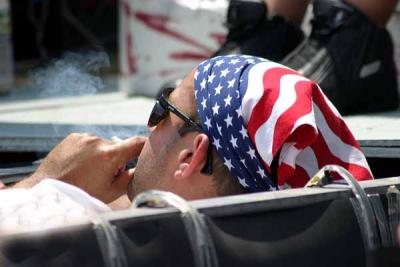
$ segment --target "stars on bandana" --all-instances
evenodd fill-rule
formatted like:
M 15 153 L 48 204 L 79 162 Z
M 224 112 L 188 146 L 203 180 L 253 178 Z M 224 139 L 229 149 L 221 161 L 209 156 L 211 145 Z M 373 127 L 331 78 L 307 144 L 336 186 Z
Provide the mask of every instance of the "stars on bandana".
M 210 127 L 211 129 L 212 127 L 210 118 L 207 117 L 205 123 L 204 123 L 207 127 L 209 131 Z
M 246 163 L 245 159 L 240 159 L 240 161 L 246 168 Z
M 258 168 L 257 172 L 261 177 L 262 178 L 266 177 L 266 175 L 264 169 L 262 169 L 259 165 Z
M 217 123 L 216 126 L 217 124 L 217 129 L 219 133 L 220 136 L 222 136 L 222 126 L 219 126 Z
M 217 88 L 216 86 L 215 89 L 215 95 L 218 95 L 222 92 L 220 91 L 224 88 L 220 85 L 222 84 L 218 84 Z
M 233 148 L 238 148 L 237 142 L 237 138 L 235 138 L 232 134 L 231 136 L 230 143 L 232 144 Z
M 228 68 L 227 68 L 221 71 L 220 79 L 221 78 L 226 77 L 229 73 L 230 72 Z
M 231 79 L 233 80 L 229 80 L 228 83 L 228 89 L 230 88 L 234 88 L 233 87 L 235 83 L 236 79 Z
M 233 117 L 232 117 L 228 114 L 225 120 L 224 120 L 226 123 L 226 128 L 229 128 L 229 126 L 232 126 L 232 121 Z
M 240 93 L 239 90 L 236 91 L 237 95 L 237 99 L 241 98 L 240 97 Z M 242 82 L 242 81 L 241 80 L 241 82 Z
M 243 178 L 243 179 L 239 177 L 238 176 L 238 180 L 241 185 L 246 188 L 250 186 L 246 183 L 246 179 Z
M 220 66 L 224 63 L 224 60 L 221 59 L 221 60 L 216 61 L 215 66 L 219 67 Z
M 203 110 L 206 108 L 207 100 L 204 96 L 203 99 L 201 103 Z
M 213 143 L 213 144 L 215 147 L 217 151 L 222 148 L 220 144 L 220 140 L 216 138 L 214 138 Z
M 255 57 L 230 55 L 232 56 L 223 56 L 208 60 L 198 66 L 195 76 L 195 92 L 198 109 L 202 126 L 206 133 L 209 137 L 221 160 L 226 167 L 242 186 L 250 191 L 256 191 L 269 190 L 271 182 L 269 174 L 267 170 L 263 168 L 263 164 L 258 155 L 249 137 L 247 129 L 244 123 L 241 104 L 242 96 L 246 93 L 248 70 L 247 68 L 248 64 L 255 64 L 263 60 Z
M 244 128 L 243 124 L 242 127 L 240 131 L 241 134 L 243 139 L 246 139 L 244 138 L 248 137 L 247 130 L 248 129 Z
M 228 159 L 224 157 L 224 164 L 229 170 L 230 172 L 231 170 L 233 167 L 233 166 L 230 159 Z
M 235 73 L 234 71 L 235 74 L 241 71 L 243 67 L 244 66 L 240 66 L 240 67 L 235 68 Z
M 224 99 L 225 105 L 225 107 L 232 105 L 231 104 L 232 97 L 228 94 L 228 96 Z
M 211 63 L 207 63 L 209 64 L 205 65 L 203 71 L 204 73 L 208 71 L 211 66 Z
M 241 107 L 238 107 L 235 111 L 237 114 L 238 118 L 243 116 L 242 115 Z
M 233 59 L 228 63 L 234 65 L 240 62 L 240 60 L 238 59 Z
M 208 83 L 212 83 L 216 76 L 214 72 L 208 77 Z
M 255 62 L 255 60 L 253 59 L 247 59 L 246 62 L 250 64 L 256 63 Z
M 206 87 L 206 79 L 203 79 L 200 85 L 201 86 L 201 90 L 204 90 Z
M 215 103 L 215 104 L 212 109 L 213 110 L 213 114 L 216 115 L 218 114 L 220 106 L 219 107 L 218 103 Z
M 256 158 L 255 151 L 255 150 L 250 147 L 249 146 L 249 150 L 245 153 L 249 154 L 251 159 L 255 159 Z

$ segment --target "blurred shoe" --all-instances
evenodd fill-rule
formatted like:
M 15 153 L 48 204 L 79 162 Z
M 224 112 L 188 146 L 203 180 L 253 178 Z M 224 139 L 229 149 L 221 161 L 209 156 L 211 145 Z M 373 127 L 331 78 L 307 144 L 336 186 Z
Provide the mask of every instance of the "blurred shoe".
M 299 28 L 282 17 L 276 16 L 272 18 L 267 17 L 268 12 L 267 7 L 264 1 L 247 0 L 231 0 L 228 8 L 226 25 L 228 29 L 228 34 L 224 43 L 213 56 L 232 54 L 244 54 L 262 57 L 275 61 L 280 61 L 290 52 L 300 44 L 304 37 L 303 32 Z
M 313 5 L 314 9 L 314 18 L 312 22 L 312 31 L 310 37 L 284 59 L 281 63 L 298 71 L 307 77 L 317 82 L 328 97 L 342 114 L 383 111 L 397 108 L 399 104 L 395 62 L 393 56 L 393 42 L 387 30 L 377 26 L 358 10 L 348 4 L 340 1 L 324 0 L 315 0 Z

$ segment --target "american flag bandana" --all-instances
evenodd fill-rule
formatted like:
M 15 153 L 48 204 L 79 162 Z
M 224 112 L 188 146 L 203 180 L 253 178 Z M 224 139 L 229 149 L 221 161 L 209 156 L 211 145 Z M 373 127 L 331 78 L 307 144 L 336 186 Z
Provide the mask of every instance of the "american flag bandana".
M 197 107 L 202 127 L 205 131 L 218 155 L 235 179 L 249 192 L 268 191 L 284 188 L 304 186 L 307 182 L 319 169 L 328 164 L 337 164 L 347 169 L 358 180 L 374 179 L 358 144 L 340 115 L 315 82 L 308 79 L 291 69 L 277 63 L 260 58 L 243 55 L 230 55 L 212 58 L 201 63 L 197 68 L 194 79 Z M 278 179 L 275 183 L 271 174 Z

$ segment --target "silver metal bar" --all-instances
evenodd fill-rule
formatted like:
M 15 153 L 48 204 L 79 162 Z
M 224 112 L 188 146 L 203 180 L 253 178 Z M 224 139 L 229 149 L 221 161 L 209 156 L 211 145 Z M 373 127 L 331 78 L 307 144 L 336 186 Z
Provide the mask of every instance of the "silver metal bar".
M 348 199 L 354 195 L 348 186 L 338 185 L 330 185 L 329 187 L 321 188 L 306 188 L 292 189 L 280 191 L 256 193 L 214 198 L 194 201 L 189 201 L 189 204 L 200 212 L 213 217 L 221 217 L 233 215 L 241 215 L 263 211 L 263 212 L 300 207 L 331 200 Z M 137 209 L 133 212 L 132 210 L 122 210 L 103 213 L 101 217 L 112 223 L 118 223 L 118 225 L 127 225 L 137 222 L 142 222 L 171 216 L 180 213 L 177 209 Z M 369 194 L 379 193 L 384 195 L 389 187 L 400 188 L 400 177 L 389 178 L 360 182 L 361 187 Z M 56 230 L 71 229 L 71 227 L 67 225 Z M 87 223 L 82 223 L 82 225 L 87 225 Z M 8 236 L 13 236 L 13 233 Z
M 94 226 L 94 229 L 103 258 L 104 262 L 107 267 L 123 267 L 128 266 L 126 256 L 116 230 L 116 227 L 100 214 L 92 213 L 90 217 Z
M 215 217 L 222 216 L 239 215 L 262 211 L 267 211 L 294 208 L 326 201 L 337 199 L 347 199 L 353 196 L 351 189 L 346 185 L 334 185 L 324 188 L 302 188 L 278 191 L 247 194 L 192 201 L 189 202 L 191 205 L 202 213 Z M 172 213 L 179 212 L 175 210 L 158 210 L 138 209 L 134 212 L 125 210 L 116 211 L 105 214 L 112 221 L 116 220 L 139 221 L 144 221 L 154 218 L 168 216 Z M 361 181 L 360 184 L 368 194 L 379 193 L 385 193 L 388 187 L 392 185 L 400 188 L 400 177 L 388 178 L 371 181 Z
M 386 198 L 387 196 L 388 202 L 388 211 L 389 225 L 391 234 L 392 244 L 394 246 L 399 246 L 397 233 L 398 233 L 398 228 L 400 224 L 400 192 L 397 187 L 391 186 L 390 186 L 387 191 Z
M 218 262 L 214 245 L 206 224 L 202 215 L 185 200 L 173 193 L 153 190 L 151 190 L 139 194 L 133 201 L 132 206 L 134 209 L 145 205 L 152 207 L 161 208 L 171 207 L 170 206 L 177 208 L 180 212 L 191 244 L 195 262 L 197 267 L 218 267 Z
M 379 194 L 369 194 L 368 197 L 371 204 L 373 208 L 379 232 L 382 246 L 387 247 L 391 245 L 391 239 L 387 217 L 384 210 L 381 199 Z
M 322 186 L 321 182 L 329 176 L 334 172 L 338 174 L 347 182 L 351 189 L 356 200 L 356 202 L 352 201 L 354 209 L 359 220 L 360 227 L 362 230 L 365 241 L 367 248 L 371 251 L 379 247 L 379 239 L 376 227 L 375 226 L 375 215 L 371 204 L 369 201 L 367 194 L 356 179 L 352 175 L 349 171 L 342 167 L 337 165 L 326 165 L 314 175 L 306 185 L 305 187 Z

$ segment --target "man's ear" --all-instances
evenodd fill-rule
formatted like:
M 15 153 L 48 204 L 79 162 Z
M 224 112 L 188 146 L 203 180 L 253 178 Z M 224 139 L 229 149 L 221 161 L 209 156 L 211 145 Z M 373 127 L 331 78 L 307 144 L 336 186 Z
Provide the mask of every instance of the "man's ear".
M 198 134 L 193 141 L 192 148 L 182 150 L 179 154 L 178 159 L 178 169 L 175 171 L 174 176 L 175 179 L 186 179 L 192 175 L 200 172 L 206 162 L 208 150 L 209 142 L 207 135 L 203 134 Z

